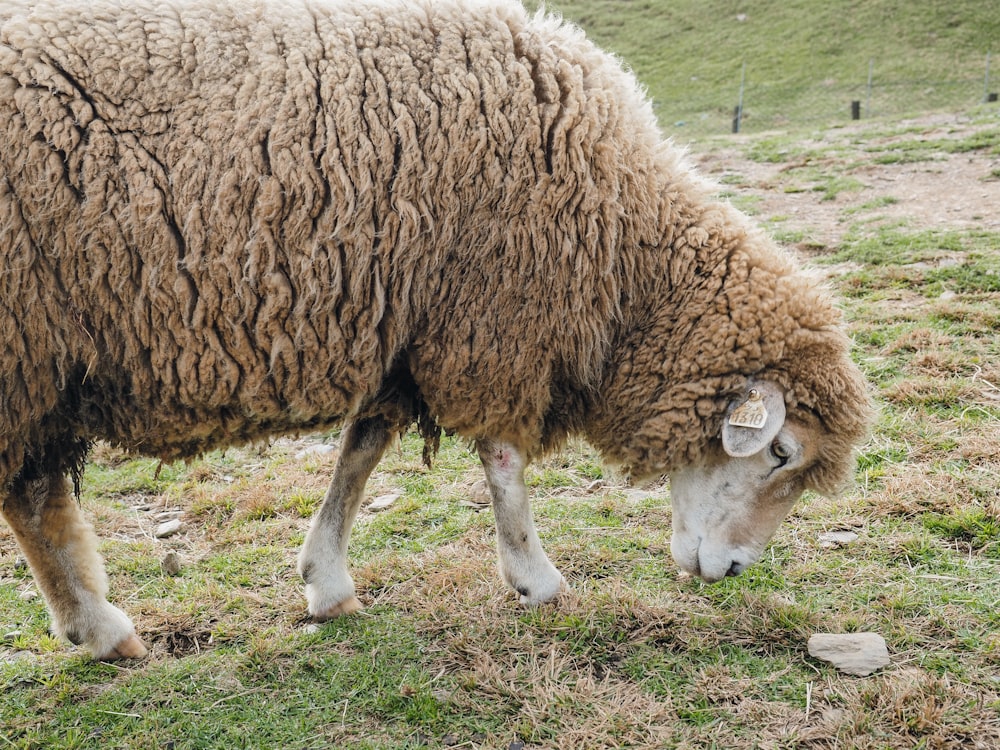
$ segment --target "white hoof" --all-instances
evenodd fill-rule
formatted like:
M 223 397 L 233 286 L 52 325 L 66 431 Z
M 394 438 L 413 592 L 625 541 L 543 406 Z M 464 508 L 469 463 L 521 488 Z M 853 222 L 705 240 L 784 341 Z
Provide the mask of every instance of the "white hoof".
M 139 659 L 147 656 L 148 650 L 143 642 L 135 635 L 131 635 L 123 641 L 115 646 L 110 653 L 100 656 L 94 656 L 101 661 L 114 661 L 120 659 Z
M 310 616 L 316 622 L 325 622 L 336 618 L 353 614 L 363 609 L 363 606 L 356 596 L 351 597 L 321 611 L 314 611 L 310 605 Z
M 314 621 L 321 622 L 356 612 L 363 608 L 356 596 L 354 583 L 350 575 L 343 571 L 338 574 L 311 575 L 305 589 L 309 615 Z
M 506 576 L 505 577 L 508 582 L 520 596 L 520 603 L 526 606 L 533 607 L 553 600 L 562 592 L 568 591 L 568 586 L 564 578 L 552 564 L 548 562 L 539 575 L 523 576 L 516 581 Z
M 81 607 L 71 621 L 58 621 L 53 623 L 53 628 L 57 634 L 72 642 L 85 646 L 96 660 L 107 661 L 125 658 L 141 658 L 147 654 L 147 649 L 140 639 L 136 636 L 133 624 L 125 613 L 105 600 L 101 599 L 89 607 Z

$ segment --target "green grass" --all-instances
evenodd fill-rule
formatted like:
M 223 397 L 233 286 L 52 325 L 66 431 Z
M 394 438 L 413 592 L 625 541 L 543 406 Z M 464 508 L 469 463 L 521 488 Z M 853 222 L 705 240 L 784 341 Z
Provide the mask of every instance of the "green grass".
M 629 2 L 614 0 L 558 0 L 545 4 L 580 24 L 596 41 L 627 59 L 652 96 L 663 126 L 679 133 L 727 133 L 739 95 L 742 64 L 747 63 L 744 132 L 756 132 L 783 127 L 789 122 L 846 122 L 852 99 L 868 103 L 866 87 L 870 63 L 874 64 L 872 111 L 881 116 L 973 105 L 982 100 L 987 51 L 996 52 L 1000 33 L 1000 6 L 975 0 L 959 0 L 949 3 L 898 3 L 891 0 L 845 0 L 825 4 L 810 0 L 764 0 L 753 4 L 711 0 L 649 0 Z
M 1000 262 L 996 250 L 1000 245 L 1000 233 L 974 231 L 936 230 L 909 231 L 904 228 L 891 226 L 864 229 L 850 233 L 844 239 L 838 251 L 817 260 L 824 263 L 853 262 L 861 267 L 843 276 L 844 293 L 854 297 L 892 297 L 899 289 L 913 291 L 928 297 L 936 298 L 947 292 L 958 294 L 982 295 L 1000 292 Z M 988 308 L 970 316 L 972 323 L 984 314 L 990 315 Z

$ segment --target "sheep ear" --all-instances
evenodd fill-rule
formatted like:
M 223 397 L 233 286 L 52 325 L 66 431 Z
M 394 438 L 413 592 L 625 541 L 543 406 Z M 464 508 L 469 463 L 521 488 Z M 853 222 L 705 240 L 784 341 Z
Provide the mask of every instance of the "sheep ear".
M 749 382 L 741 400 L 732 405 L 724 421 L 722 432 L 722 441 L 724 450 L 729 456 L 737 458 L 748 457 L 764 449 L 777 435 L 785 421 L 785 407 L 783 390 L 773 382 L 767 381 Z

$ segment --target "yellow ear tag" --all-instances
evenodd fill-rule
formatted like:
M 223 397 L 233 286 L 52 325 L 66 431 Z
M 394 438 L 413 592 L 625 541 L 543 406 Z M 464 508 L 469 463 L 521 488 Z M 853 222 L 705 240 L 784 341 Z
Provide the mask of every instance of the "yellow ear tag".
M 730 415 L 728 422 L 733 426 L 760 429 L 765 425 L 768 415 L 764 403 L 762 394 L 756 389 L 751 389 L 745 402 L 734 409 Z

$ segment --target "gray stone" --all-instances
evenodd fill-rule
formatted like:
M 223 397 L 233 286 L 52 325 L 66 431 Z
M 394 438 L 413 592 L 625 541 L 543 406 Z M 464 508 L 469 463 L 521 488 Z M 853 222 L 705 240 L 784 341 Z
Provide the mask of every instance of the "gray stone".
M 5 654 L 0 654 L 0 663 L 7 663 L 12 664 L 17 663 L 26 664 L 38 661 L 38 656 L 29 651 L 23 650 Z
M 321 457 L 333 454 L 336 450 L 335 446 L 327 444 L 318 443 L 304 447 L 295 454 L 295 460 L 301 460 L 310 457 Z
M 157 538 L 166 538 L 172 536 L 181 530 L 182 526 L 180 519 L 173 519 L 160 524 L 159 523 L 154 532 L 154 536 Z
M 461 505 L 479 510 L 487 508 L 491 506 L 492 500 L 485 480 L 478 480 L 469 488 L 469 497 L 461 501 Z
M 367 507 L 368 512 L 379 512 L 387 509 L 390 507 L 401 497 L 401 493 L 392 493 L 376 497 Z
M 875 633 L 853 633 L 851 634 L 815 634 L 810 637 L 808 643 L 808 652 L 814 658 L 831 663 L 840 671 L 857 676 L 867 676 L 890 663 L 886 643 L 883 637 Z
M 167 575 L 176 576 L 182 571 L 182 560 L 179 554 L 171 551 L 166 554 L 161 561 L 161 570 Z
M 818 540 L 821 547 L 826 548 L 835 548 L 848 545 L 858 540 L 858 535 L 850 531 L 832 531 L 820 534 Z

